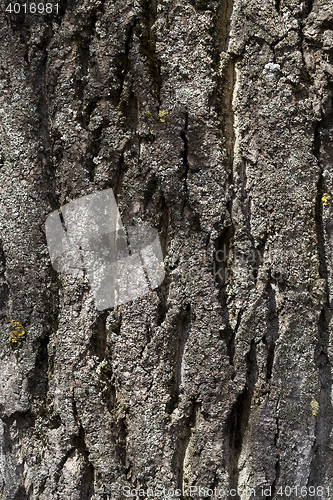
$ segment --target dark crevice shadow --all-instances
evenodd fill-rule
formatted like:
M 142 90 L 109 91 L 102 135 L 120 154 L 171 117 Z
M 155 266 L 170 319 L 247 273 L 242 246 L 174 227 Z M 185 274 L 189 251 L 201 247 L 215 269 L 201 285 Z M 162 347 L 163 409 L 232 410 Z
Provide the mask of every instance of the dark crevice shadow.
M 329 285 L 329 275 L 327 261 L 325 235 L 331 234 L 332 228 L 330 220 L 324 222 L 323 211 L 326 206 L 323 196 L 327 189 L 325 185 L 325 181 L 321 170 L 317 185 L 317 194 L 315 212 L 315 216 L 317 243 L 318 258 L 319 262 L 319 273 L 325 284 L 325 303 L 321 311 L 318 324 L 317 344 L 315 350 L 315 360 L 318 372 L 318 376 L 320 389 L 317 397 L 319 406 L 319 410 L 313 414 L 316 418 L 316 428 L 315 432 L 316 438 L 313 447 L 313 454 L 308 483 L 308 487 L 312 486 L 316 487 L 320 484 L 325 484 L 325 475 L 324 471 L 329 467 L 330 462 L 328 458 L 331 454 L 327 437 L 331 434 L 333 427 L 333 410 L 331 398 L 332 380 L 331 365 L 328 352 L 330 341 L 330 325 L 333 314 L 333 308 L 330 300 Z M 319 167 L 321 168 L 321 129 L 327 124 L 324 120 L 316 125 L 314 133 L 313 154 L 317 159 Z M 330 120 L 329 116 L 326 120 Z
M 177 334 L 173 347 L 174 361 L 174 371 L 168 385 L 168 391 L 170 395 L 170 399 L 166 405 L 166 413 L 170 415 L 178 405 L 179 399 L 179 393 L 182 376 L 181 372 L 185 347 L 188 337 L 191 324 L 191 306 L 188 304 L 185 310 L 182 311 L 177 322 L 176 334 Z
M 258 376 L 258 368 L 256 356 L 256 346 L 254 340 L 252 340 L 249 351 L 246 357 L 246 365 L 247 369 L 245 386 L 242 392 L 237 398 L 234 404 L 227 422 L 227 431 L 226 433 L 229 437 L 229 466 L 230 488 L 233 488 L 237 490 L 239 475 L 238 462 L 242 450 L 245 433 L 248 425 L 251 411 L 251 402 Z M 240 500 L 238 493 L 234 498 Z
M 272 378 L 273 364 L 274 364 L 275 348 L 276 342 L 279 336 L 279 321 L 278 316 L 276 310 L 276 302 L 275 293 L 269 281 L 267 287 L 268 285 L 268 311 L 266 319 L 266 332 L 263 338 L 263 342 L 266 346 L 268 351 L 267 355 L 266 376 L 266 380 L 268 381 Z

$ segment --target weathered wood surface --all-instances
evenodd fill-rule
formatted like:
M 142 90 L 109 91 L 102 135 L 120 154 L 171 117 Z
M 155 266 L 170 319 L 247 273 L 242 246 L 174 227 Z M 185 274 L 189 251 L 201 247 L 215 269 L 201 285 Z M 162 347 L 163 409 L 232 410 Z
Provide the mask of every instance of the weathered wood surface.
M 44 15 L 6 14 L 4 2 L 0 11 L 0 210 L 1 248 L 0 491 L 2 500 L 87 500 L 124 499 L 130 490 L 153 488 L 199 488 L 216 488 L 220 498 L 247 500 L 246 488 L 255 488 L 255 498 L 290 499 L 284 487 L 302 488 L 325 486 L 322 498 L 332 498 L 333 485 L 332 432 L 332 377 L 333 125 L 332 121 L 333 7 L 330 0 L 294 0 L 176 1 L 59 1 L 59 14 Z M 52 270 L 46 244 L 44 223 L 48 214 L 71 200 L 110 187 L 114 190 L 124 225 L 145 223 L 159 230 L 165 259 L 166 277 L 160 288 L 135 301 L 101 313 L 97 312 L 85 274 L 61 275 Z M 21 322 L 26 333 L 16 344 L 9 342 L 10 320 Z M 227 494 L 238 487 L 237 497 Z M 272 488 L 265 497 L 262 488 Z

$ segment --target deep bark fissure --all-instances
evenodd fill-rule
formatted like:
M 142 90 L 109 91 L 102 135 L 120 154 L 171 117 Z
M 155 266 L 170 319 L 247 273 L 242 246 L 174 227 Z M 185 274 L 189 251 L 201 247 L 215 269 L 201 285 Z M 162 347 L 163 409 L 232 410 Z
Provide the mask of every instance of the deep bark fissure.
M 63 469 L 65 465 L 65 464 L 70 457 L 73 456 L 75 450 L 75 446 L 74 443 L 73 443 L 69 450 L 66 453 L 62 458 L 57 465 L 56 470 L 54 474 L 55 483 L 56 485 L 59 481 L 62 474 Z
M 130 473 L 130 467 L 127 461 L 127 455 L 126 438 L 128 433 L 127 428 L 127 423 L 126 416 L 125 416 L 115 421 L 116 441 L 116 450 L 118 458 L 120 461 L 126 474 Z
M 48 379 L 49 369 L 48 348 L 49 338 L 49 334 L 38 343 L 36 359 L 35 360 L 35 368 L 32 377 L 28 379 L 29 391 L 32 397 L 31 406 L 32 411 L 42 416 L 46 415 L 46 402 L 49 383 L 49 377 Z
M 102 361 L 105 359 L 107 346 L 107 334 L 108 334 L 106 326 L 107 317 L 109 313 L 108 311 L 104 311 L 104 312 L 100 314 L 94 323 L 91 328 L 92 332 L 91 341 L 94 353 L 96 354 L 100 361 Z
M 78 425 L 78 433 L 72 437 L 73 448 L 68 451 L 58 470 L 59 478 L 67 460 L 74 455 L 76 449 L 78 454 L 82 456 L 84 464 L 84 468 L 81 474 L 83 487 L 80 491 L 81 500 L 90 500 L 94 492 L 95 470 L 93 465 L 89 459 L 90 452 L 89 451 L 86 442 L 86 436 L 84 428 L 80 420 L 77 409 L 74 391 L 73 389 L 72 396 L 73 412 L 74 418 Z
M 330 360 L 328 355 L 329 335 L 329 323 L 332 317 L 332 311 L 327 304 L 321 313 L 318 326 L 318 338 L 315 353 L 315 360 L 318 371 L 319 385 L 320 388 L 318 398 L 319 409 L 316 415 L 316 423 L 315 440 L 313 446 L 313 453 L 308 483 L 308 486 L 316 486 L 319 484 L 324 484 L 326 479 L 324 473 L 328 464 L 329 448 L 329 443 L 327 439 L 327 433 L 332 431 L 333 423 L 333 411 L 331 399 L 332 377 Z
M 217 10 L 214 14 L 212 18 L 212 25 L 211 32 L 214 38 L 214 42 L 213 46 L 214 48 L 213 59 L 215 64 L 218 65 L 221 53 L 227 51 L 230 38 L 230 23 L 234 4 L 233 0 L 227 0 L 219 3 Z
M 102 366 L 100 370 L 100 378 L 101 394 L 102 400 L 105 404 L 111 419 L 112 434 L 114 438 L 114 448 L 116 456 L 125 473 L 128 474 L 130 470 L 127 460 L 127 455 L 126 438 L 128 433 L 127 428 L 127 416 L 126 411 L 119 415 L 117 413 L 117 390 L 115 384 L 115 377 L 112 366 L 112 355 L 107 344 L 107 332 L 106 323 L 109 312 L 106 311 L 96 320 L 93 337 L 98 337 L 91 343 L 95 346 L 94 351 L 99 357 L 100 361 L 107 361 L 107 364 Z M 111 324 L 111 328 L 114 333 L 119 334 L 121 326 L 121 315 L 117 322 Z M 76 408 L 74 414 L 77 416 Z
M 185 118 L 184 128 L 181 134 L 181 138 L 183 142 L 183 148 L 182 152 L 183 164 L 185 168 L 184 177 L 185 187 L 187 192 L 187 178 L 189 170 L 188 153 L 188 141 L 186 133 L 188 129 L 188 114 L 186 111 Z
M 167 255 L 169 235 L 170 219 L 170 212 L 164 196 L 161 193 L 161 201 L 160 205 L 161 215 L 161 221 L 159 229 L 159 236 L 163 255 L 164 260 Z M 164 321 L 166 317 L 167 313 L 167 300 L 168 302 L 170 284 L 172 281 L 170 274 L 171 269 L 170 266 L 165 266 L 165 277 L 159 288 L 158 295 L 159 293 L 160 301 L 158 308 L 157 326 L 161 325 Z
M 179 399 L 179 392 L 182 379 L 182 366 L 185 347 L 188 337 L 191 321 L 191 306 L 188 304 L 185 310 L 180 315 L 181 320 L 177 326 L 177 338 L 174 347 L 174 354 L 175 358 L 174 363 L 174 371 L 168 385 L 168 390 L 170 395 L 170 399 L 166 405 L 166 413 L 171 414 L 178 405 Z
M 226 308 L 226 287 L 228 283 L 229 278 L 231 278 L 230 271 L 230 259 L 229 255 L 232 250 L 232 243 L 234 235 L 234 229 L 233 224 L 225 228 L 222 233 L 215 242 L 214 248 L 213 259 L 213 273 L 215 281 L 220 291 L 219 295 L 222 306 Z
M 50 152 L 49 116 L 49 113 L 47 95 L 47 58 L 46 45 L 43 52 L 43 57 L 41 62 L 40 81 L 38 112 L 41 118 L 40 131 L 40 137 L 42 138 L 43 150 L 40 154 L 42 163 L 45 171 L 45 184 L 48 184 L 49 175 L 53 175 L 54 180 L 54 172 L 51 165 Z M 57 208 L 57 201 L 55 195 L 54 190 L 47 190 L 51 207 Z
M 238 313 L 236 325 L 234 329 L 231 328 L 229 321 L 229 315 L 228 310 L 229 309 L 225 308 L 225 312 L 226 316 L 224 316 L 224 320 L 226 327 L 220 334 L 220 338 L 225 341 L 227 349 L 227 353 L 229 358 L 229 365 L 234 367 L 234 359 L 236 347 L 235 342 L 237 332 L 240 324 L 243 311 L 242 308 Z M 231 375 L 232 381 L 235 377 L 236 373 L 234 370 Z
M 189 415 L 186 419 L 185 424 L 183 428 L 181 438 L 180 438 L 176 456 L 176 466 L 177 484 L 177 488 L 183 492 L 183 485 L 186 487 L 184 480 L 185 465 L 186 457 L 187 450 L 189 445 L 191 436 L 196 426 L 196 415 L 199 410 L 200 412 L 200 403 L 192 401 L 191 405 L 191 409 Z M 182 496 L 181 494 L 180 499 L 182 500 L 186 500 L 187 497 Z
M 315 218 L 317 241 L 317 247 L 319 263 L 319 274 L 325 281 L 325 292 L 328 302 L 329 300 L 328 273 L 326 259 L 325 242 L 323 222 L 323 203 L 322 198 L 325 191 L 324 181 L 321 169 L 320 172 L 317 184 L 317 195 L 315 213 Z M 320 134 L 320 128 L 321 124 L 317 123 L 315 128 L 313 148 L 313 153 L 317 160 L 320 169 L 320 149 L 321 145 Z
M 130 53 L 133 36 L 134 30 L 139 21 L 136 17 L 131 23 L 128 29 L 126 38 L 125 42 L 124 51 L 118 62 L 119 67 L 117 72 L 120 83 L 118 93 L 117 104 L 118 106 L 122 104 L 122 100 L 121 98 L 125 82 L 128 72 L 130 68 Z
M 28 494 L 25 490 L 23 486 L 19 486 L 19 488 L 14 497 L 13 500 L 28 500 L 29 498 Z
M 302 65 L 300 78 L 299 84 L 293 87 L 293 93 L 296 98 L 304 100 L 304 99 L 309 97 L 309 88 L 313 85 L 314 79 L 309 70 L 306 62 L 305 55 L 305 50 L 304 33 L 305 21 L 300 19 L 299 24 L 299 46 L 302 57 Z
M 58 200 L 55 191 L 55 170 L 51 161 L 51 147 L 49 125 L 49 107 L 47 93 L 47 77 L 48 49 L 52 34 L 51 23 L 48 19 L 45 32 L 39 43 L 28 43 L 27 32 L 25 32 L 28 67 L 26 73 L 28 85 L 33 89 L 36 96 L 36 107 L 39 120 L 33 124 L 34 132 L 40 141 L 41 145 L 38 152 L 38 158 L 41 165 L 41 170 L 43 174 L 43 182 L 45 186 L 45 190 L 50 207 L 54 209 L 58 208 Z M 31 50 L 31 60 L 28 62 L 28 50 L 29 44 L 34 45 L 35 51 Z M 32 64 L 38 73 L 38 79 L 35 78 L 35 75 L 31 68 Z M 49 187 L 51 177 L 51 190 Z
M 118 163 L 117 173 L 117 177 L 115 181 L 114 187 L 113 191 L 116 200 L 118 204 L 121 196 L 121 195 L 123 180 L 126 169 L 125 156 L 124 157 L 125 151 L 125 149 L 123 149 L 120 156 Z
M 233 405 L 227 426 L 228 433 L 230 437 L 229 446 L 229 466 L 230 488 L 233 488 L 237 490 L 239 477 L 238 461 L 243 447 L 243 443 L 251 412 L 251 403 L 254 390 L 258 377 L 258 367 L 256 357 L 256 345 L 253 339 L 251 342 L 249 351 L 246 357 L 246 381 L 244 389 L 241 394 L 237 397 L 236 401 Z M 233 498 L 240 499 L 238 494 Z
M 176 356 L 175 361 L 175 404 L 178 404 L 179 391 L 182 379 L 182 366 L 185 348 L 188 337 L 191 324 L 191 306 L 188 304 L 182 314 L 182 319 L 178 327 L 178 345 L 175 351 Z
M 82 483 L 83 487 L 80 493 L 81 497 L 80 500 L 90 500 L 94 494 L 94 490 L 95 470 L 93 464 L 89 461 L 89 457 L 90 453 L 87 447 L 85 437 L 85 432 L 81 424 L 79 430 L 78 436 L 74 438 L 75 447 L 82 456 L 84 460 L 84 464 L 85 468 L 82 474 Z
M 268 499 L 273 499 L 275 495 L 277 486 L 279 480 L 281 467 L 280 464 L 280 453 L 278 449 L 277 450 L 277 457 L 275 465 L 275 476 L 274 480 L 272 484 L 271 492 L 271 496 L 269 497 L 266 496 L 265 499 L 270 500 Z M 279 424 L 279 420 L 280 419 L 276 418 L 276 431 L 274 437 L 274 447 L 278 447 L 278 443 L 280 431 Z
M 161 199 L 160 206 L 161 216 L 160 221 L 161 219 L 159 230 L 159 235 L 161 243 L 162 251 L 164 259 L 167 254 L 167 250 L 169 237 L 170 217 L 170 212 L 168 204 L 167 204 L 164 196 L 161 192 Z
M 219 68 L 221 60 L 221 57 L 225 57 L 228 49 L 230 29 L 230 22 L 233 9 L 233 0 L 227 0 L 223 2 L 220 2 L 216 12 L 213 14 L 211 23 L 210 32 L 213 38 L 213 42 L 211 52 L 211 56 L 213 61 L 215 86 L 209 100 L 209 107 L 215 106 L 215 108 L 220 118 L 222 117 L 224 112 L 223 105 L 223 101 L 224 97 L 223 94 L 226 90 L 225 82 L 226 76 L 222 73 L 222 75 Z M 229 53 L 227 57 L 230 57 Z
M 120 108 L 126 121 L 126 127 L 132 129 L 132 136 L 130 140 L 131 149 L 131 153 L 138 155 L 139 149 L 139 136 L 137 132 L 137 129 L 139 121 L 138 99 L 133 90 L 131 90 L 130 97 L 120 103 Z
M 104 4 L 102 1 L 102 5 L 93 10 L 88 18 L 84 20 L 79 34 L 77 34 L 77 48 L 79 60 L 81 68 L 81 75 L 79 76 L 74 72 L 74 77 L 76 96 L 83 104 L 85 97 L 85 84 L 82 79 L 87 76 L 89 72 L 89 64 L 91 64 L 92 58 L 90 51 L 90 45 L 96 33 L 96 24 L 98 20 L 104 13 Z
M 326 189 L 322 171 L 320 155 L 321 145 L 321 137 L 320 133 L 323 123 L 321 122 L 316 124 L 314 135 L 313 149 L 313 153 L 317 160 L 320 169 L 320 173 L 317 184 L 317 195 L 315 211 L 315 216 L 317 243 L 318 258 L 319 262 L 319 274 L 324 281 L 325 303 L 321 311 L 318 324 L 318 330 L 317 343 L 315 351 L 315 361 L 317 368 L 320 388 L 318 398 L 319 410 L 316 416 L 316 423 L 315 440 L 313 446 L 313 454 L 308 483 L 309 486 L 315 486 L 326 480 L 323 471 L 325 471 L 327 464 L 327 456 L 329 452 L 327 436 L 333 426 L 333 411 L 331 399 L 332 377 L 330 360 L 328 354 L 328 349 L 330 341 L 330 332 L 329 327 L 333 313 L 330 301 L 329 284 L 329 276 L 325 243 L 325 230 L 323 217 L 324 203 L 327 203 L 323 197 Z
M 10 299 L 10 291 L 8 283 L 6 277 L 5 273 L 6 269 L 6 258 L 5 253 L 3 249 L 3 245 L 0 239 L 0 320 L 4 319 L 6 316 L 8 308 L 8 304 Z
M 236 127 L 236 121 L 234 109 L 234 104 L 237 94 L 238 89 L 236 85 L 237 81 L 236 65 L 238 60 L 236 56 L 233 55 L 229 57 L 228 74 L 227 78 L 230 83 L 230 89 L 229 96 L 227 93 L 227 100 L 228 108 L 227 116 L 230 123 L 227 123 L 226 130 L 226 136 L 229 137 L 230 145 L 229 144 L 230 154 L 230 184 L 234 184 L 234 162 L 236 142 L 236 136 L 237 132 Z
M 152 30 L 152 27 L 156 20 L 157 16 L 157 4 L 156 0 L 142 0 L 142 23 L 144 27 L 142 32 L 141 43 L 142 54 L 145 57 L 149 72 L 152 78 L 152 92 L 157 101 L 158 107 L 161 106 L 160 94 L 162 85 L 161 68 L 161 63 L 156 52 L 156 37 Z
M 232 329 L 229 322 L 229 311 L 227 305 L 227 299 L 226 290 L 228 283 L 228 279 L 231 278 L 229 266 L 229 253 L 231 250 L 231 244 L 234 234 L 234 227 L 229 225 L 223 232 L 221 236 L 217 239 L 214 255 L 213 270 L 214 268 L 214 276 L 217 282 L 219 289 L 219 298 L 222 310 L 222 316 L 225 327 L 221 333 L 220 337 L 225 341 L 229 358 L 230 365 L 233 366 L 235 349 L 234 342 L 237 329 L 239 325 L 241 314 L 239 313 L 237 321 L 237 325 L 235 329 Z
M 222 66 L 222 74 L 220 78 L 220 97 L 222 112 L 222 129 L 224 133 L 226 144 L 227 157 L 226 166 L 228 170 L 228 186 L 233 186 L 234 182 L 234 159 L 236 142 L 235 119 L 233 105 L 235 97 L 236 87 L 236 64 L 237 58 L 232 54 L 228 53 L 230 27 L 230 23 L 233 10 L 233 1 L 229 0 L 223 4 L 223 8 L 220 10 L 218 21 L 219 28 L 217 42 L 219 49 L 220 58 L 224 52 L 224 59 Z M 235 227 L 232 220 L 232 207 L 235 196 L 233 191 L 227 203 L 227 209 L 230 219 L 229 225 L 225 227 L 222 233 L 215 243 L 215 251 L 213 257 L 213 274 L 219 288 L 219 298 L 222 309 L 222 315 L 225 327 L 219 337 L 225 341 L 230 365 L 234 367 L 235 341 L 236 331 L 239 325 L 241 315 L 239 313 L 236 329 L 232 329 L 229 322 L 229 315 L 226 292 L 228 281 L 231 277 L 232 273 L 229 263 L 229 255 L 232 250 L 232 245 L 235 232 Z M 234 372 L 231 377 L 234 378 L 235 374 Z
M 122 309 L 118 308 L 118 312 L 117 314 L 116 321 L 110 321 L 110 323 L 108 323 L 108 325 L 111 331 L 117 335 L 121 334 L 120 333 L 122 322 L 122 317 L 121 310 Z M 116 308 L 113 310 L 116 311 Z M 114 311 L 114 315 L 116 314 Z
M 306 16 L 307 16 L 312 12 L 313 8 L 314 0 L 306 0 L 306 5 L 307 7 L 306 12 Z
M 1 143 L 0 144 L 0 172 L 3 167 L 4 165 L 4 154 L 3 149 Z M 3 130 L 1 124 L 0 126 L 0 130 L 3 135 Z
M 244 237 L 248 238 L 249 251 L 255 251 L 255 244 L 253 236 L 251 232 L 251 220 L 250 222 L 251 214 L 251 208 L 250 206 L 251 202 L 249 194 L 247 187 L 247 160 L 242 158 L 240 162 L 238 162 L 238 173 L 240 181 L 239 189 L 240 193 L 239 199 L 245 223 L 243 231 L 244 233 Z M 252 276 L 254 279 L 254 287 L 256 283 L 256 277 Z
M 156 325 L 159 326 L 165 321 L 167 313 L 167 303 L 169 292 L 169 287 L 171 282 L 170 277 L 168 274 L 168 270 L 166 270 L 166 273 L 165 278 L 163 282 L 160 286 L 159 291 L 160 300 L 157 312 L 157 320 Z
M 235 116 L 233 106 L 237 91 L 236 86 L 237 77 L 236 74 L 236 64 L 238 60 L 237 56 L 227 53 L 226 54 L 222 65 L 221 88 L 221 92 L 222 112 L 222 120 L 221 124 L 224 135 L 227 153 L 227 157 L 228 183 L 229 186 L 233 186 L 234 182 L 234 161 L 236 141 L 236 131 Z M 235 194 L 233 193 L 229 202 L 230 216 L 231 212 L 232 204 Z
M 266 378 L 267 381 L 271 380 L 274 361 L 275 349 L 276 342 L 279 336 L 279 323 L 278 316 L 276 310 L 276 302 L 275 293 L 269 281 L 268 288 L 268 303 L 267 326 L 267 330 L 265 335 L 263 341 L 267 347 L 268 351 L 267 355 Z

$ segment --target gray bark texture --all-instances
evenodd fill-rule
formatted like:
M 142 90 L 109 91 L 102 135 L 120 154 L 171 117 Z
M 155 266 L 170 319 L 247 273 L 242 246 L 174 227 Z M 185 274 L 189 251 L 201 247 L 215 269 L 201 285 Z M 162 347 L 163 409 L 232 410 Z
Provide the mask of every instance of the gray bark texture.
M 0 5 L 0 357 L 0 500 L 109 500 L 167 498 L 275 499 L 333 498 L 332 370 L 333 362 L 333 124 L 332 117 L 333 67 L 333 0 L 160 0 L 59 0 L 57 14 L 23 13 L 5 12 L 9 2 Z M 112 187 L 124 225 L 146 225 L 159 230 L 166 275 L 162 284 L 142 297 L 103 312 L 97 310 L 86 273 L 58 274 L 52 267 L 45 237 L 45 220 L 51 212 L 80 197 Z M 13 342 L 11 321 L 19 323 L 26 333 Z

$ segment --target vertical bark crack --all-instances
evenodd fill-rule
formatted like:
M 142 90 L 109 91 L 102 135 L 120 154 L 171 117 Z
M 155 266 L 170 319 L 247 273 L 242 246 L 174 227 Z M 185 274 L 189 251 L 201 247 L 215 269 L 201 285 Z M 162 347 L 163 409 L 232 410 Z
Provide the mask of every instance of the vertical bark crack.
M 82 456 L 84 460 L 84 469 L 82 475 L 82 489 L 80 492 L 82 500 L 90 500 L 94 494 L 94 490 L 95 470 L 93 464 L 89 460 L 89 455 L 90 453 L 86 445 L 85 438 L 85 432 L 81 424 L 79 427 L 79 434 L 74 440 L 75 447 Z
M 121 102 L 121 98 L 123 90 L 126 77 L 130 67 L 130 60 L 129 55 L 130 53 L 134 30 L 138 23 L 138 19 L 135 19 L 128 28 L 123 55 L 120 58 L 119 63 L 118 76 L 120 81 L 118 95 L 118 100 L 117 104 L 119 105 Z
M 321 277 L 325 280 L 325 293 L 327 298 L 327 302 L 329 302 L 329 297 L 328 274 L 326 260 L 325 243 L 323 221 L 323 207 L 322 198 L 325 190 L 323 177 L 322 172 L 321 170 L 317 184 L 317 196 L 316 203 L 315 216 L 317 240 L 318 255 L 319 261 L 319 273 Z M 317 160 L 320 168 L 320 148 L 321 144 L 320 135 L 320 124 L 318 123 L 315 129 L 313 149 L 313 153 Z
M 160 93 L 162 84 L 161 69 L 161 65 L 156 52 L 156 36 L 152 29 L 152 27 L 156 20 L 157 12 L 157 4 L 156 0 L 142 0 L 142 17 L 145 28 L 142 33 L 141 42 L 142 52 L 146 59 L 150 74 L 152 76 L 153 90 L 159 106 L 161 105 L 160 98 Z
M 190 413 L 186 420 L 186 424 L 183 429 L 182 434 L 177 452 L 176 460 L 177 462 L 176 466 L 177 474 L 177 488 L 183 491 L 183 485 L 185 490 L 187 486 L 188 478 L 185 478 L 187 454 L 190 442 L 191 437 L 196 426 L 196 415 L 199 410 L 200 412 L 200 403 L 192 402 L 191 409 Z M 181 496 L 182 500 L 188 497 Z
M 330 335 L 329 327 L 333 314 L 332 308 L 330 303 L 329 284 L 325 238 L 325 231 L 323 215 L 323 196 L 326 189 L 322 171 L 320 158 L 321 142 L 321 138 L 320 131 L 323 124 L 321 122 L 316 125 L 314 136 L 313 153 L 317 159 L 320 169 L 320 173 L 317 185 L 317 194 L 315 214 L 317 242 L 319 265 L 319 274 L 324 281 L 325 293 L 325 303 L 321 311 L 318 326 L 318 332 L 317 343 L 315 351 L 315 361 L 317 366 L 320 389 L 318 397 L 319 408 L 319 412 L 316 418 L 316 424 L 315 441 L 313 447 L 313 454 L 308 484 L 316 486 L 325 482 L 325 470 L 327 466 L 328 457 L 330 453 L 327 438 L 333 427 L 333 411 L 331 399 L 332 377 L 331 365 L 328 354 L 329 339 Z
M 2 242 L 0 240 L 0 320 L 4 319 L 8 313 L 9 293 L 10 293 L 8 283 L 6 279 L 5 273 L 6 269 L 6 259 L 5 254 L 3 248 Z
M 230 445 L 229 467 L 230 487 L 237 490 L 239 477 L 239 471 L 238 464 L 240 455 L 242 451 L 244 438 L 251 412 L 251 402 L 258 376 L 258 368 L 256 356 L 256 346 L 254 340 L 252 340 L 249 351 L 246 357 L 246 364 L 247 368 L 245 388 L 237 398 L 233 406 L 228 424 L 228 431 L 230 438 L 229 447 Z M 234 498 L 240 500 L 238 493 Z
M 306 0 L 306 5 L 307 7 L 306 12 L 306 16 L 307 16 L 312 12 L 313 8 L 314 0 Z
M 267 330 L 265 335 L 263 341 L 266 346 L 268 350 L 267 358 L 266 379 L 267 381 L 271 380 L 274 361 L 275 349 L 275 345 L 279 335 L 279 323 L 278 316 L 276 310 L 276 304 L 275 293 L 269 281 L 268 288 L 268 303 L 267 326 Z
M 186 134 L 186 133 L 188 129 L 188 113 L 186 112 L 185 116 L 185 120 L 184 129 L 181 133 L 181 138 L 183 142 L 183 149 L 182 151 L 183 163 L 185 167 L 184 179 L 186 191 L 187 191 L 187 178 L 189 169 L 188 154 L 188 140 Z
M 188 304 L 185 310 L 181 314 L 181 320 L 177 329 L 178 331 L 178 337 L 175 343 L 174 349 L 175 361 L 175 365 L 174 372 L 169 383 L 169 390 L 170 398 L 166 406 L 166 413 L 171 414 L 178 405 L 179 399 L 179 393 L 182 380 L 183 359 L 185 347 L 189 332 L 191 321 L 191 308 L 189 304 Z
M 280 475 L 280 468 L 281 470 L 280 463 L 280 454 L 278 449 L 277 451 L 277 458 L 275 466 L 275 476 L 274 480 L 272 484 L 271 492 L 271 496 L 269 497 L 266 496 L 265 499 L 273 499 L 275 496 L 276 491 L 276 487 L 278 483 Z M 279 424 L 279 420 L 280 419 L 276 418 L 276 432 L 274 438 L 274 447 L 277 447 L 278 445 L 279 436 L 280 432 Z

